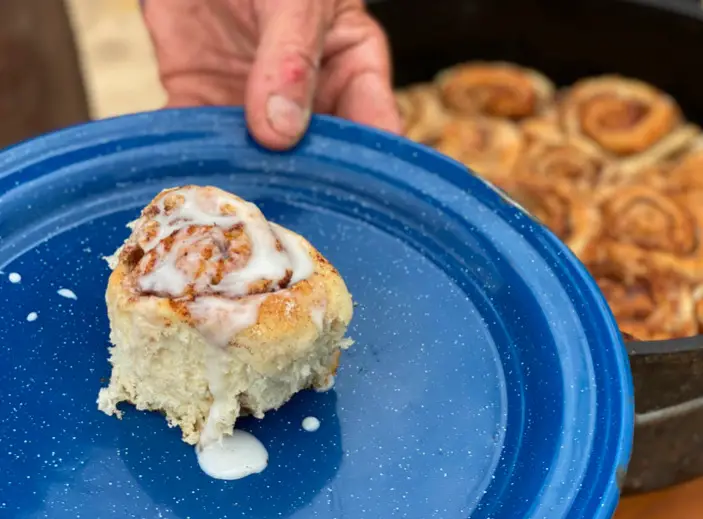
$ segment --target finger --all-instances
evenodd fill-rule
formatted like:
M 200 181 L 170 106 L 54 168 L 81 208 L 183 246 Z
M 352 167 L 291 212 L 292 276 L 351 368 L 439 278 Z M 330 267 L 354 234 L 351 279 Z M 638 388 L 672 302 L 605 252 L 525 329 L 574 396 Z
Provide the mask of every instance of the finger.
M 331 3 L 318 0 L 270 0 L 257 3 L 262 33 L 254 64 L 247 82 L 245 105 L 248 125 L 255 139 L 265 146 L 274 149 L 286 149 L 297 143 L 308 127 L 324 38 L 331 16 Z
M 390 84 L 390 80 L 376 72 L 370 71 L 355 75 L 342 92 L 337 104 L 336 115 L 359 123 L 371 126 L 394 133 L 400 133 L 402 129 L 401 120 Z
M 319 109 L 359 123 L 377 127 L 389 131 L 397 133 L 401 131 L 401 122 L 392 88 L 390 59 L 388 45 L 384 32 L 362 9 L 348 12 L 344 19 L 339 18 L 326 43 L 326 49 L 332 56 L 326 64 L 318 95 Z

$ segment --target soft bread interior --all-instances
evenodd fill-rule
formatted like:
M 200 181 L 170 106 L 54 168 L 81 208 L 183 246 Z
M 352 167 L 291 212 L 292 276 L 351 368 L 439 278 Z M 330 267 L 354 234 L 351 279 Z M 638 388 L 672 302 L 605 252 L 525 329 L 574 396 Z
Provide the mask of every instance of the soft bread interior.
M 164 413 L 170 425 L 182 428 L 184 442 L 197 444 L 215 399 L 213 393 L 217 393 L 216 434 L 231 434 L 237 417 L 243 414 L 251 414 L 261 419 L 266 411 L 279 408 L 297 392 L 308 387 L 325 387 L 335 372 L 340 349 L 350 346 L 351 341 L 344 338 L 347 323 L 337 320 L 325 323 L 317 338 L 312 342 L 305 355 L 265 374 L 258 372 L 242 356 L 227 350 L 212 347 L 193 328 L 182 322 L 173 322 L 168 326 L 154 325 L 142 316 L 112 308 L 110 313 L 112 326 L 111 339 L 114 345 L 110 350 L 113 369 L 110 385 L 99 392 L 98 408 L 108 414 L 122 415 L 116 405 L 123 401 L 131 402 L 138 410 L 158 410 Z M 212 379 L 220 382 L 211 387 Z

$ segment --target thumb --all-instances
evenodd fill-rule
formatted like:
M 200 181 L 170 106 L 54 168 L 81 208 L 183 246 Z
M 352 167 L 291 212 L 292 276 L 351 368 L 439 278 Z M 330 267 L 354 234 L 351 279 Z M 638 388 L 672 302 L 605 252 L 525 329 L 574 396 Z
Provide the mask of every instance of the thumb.
M 317 0 L 269 0 L 256 3 L 260 22 L 261 36 L 254 63 L 248 79 L 245 104 L 248 125 L 255 139 L 264 146 L 274 149 L 286 149 L 296 144 L 305 132 L 309 122 L 325 33 L 331 18 L 330 2 Z

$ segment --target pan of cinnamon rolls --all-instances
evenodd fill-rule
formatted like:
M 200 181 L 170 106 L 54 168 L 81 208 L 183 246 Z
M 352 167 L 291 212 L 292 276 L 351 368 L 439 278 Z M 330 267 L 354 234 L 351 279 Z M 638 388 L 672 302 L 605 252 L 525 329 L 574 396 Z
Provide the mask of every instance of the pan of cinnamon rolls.
M 585 265 L 601 289 L 627 341 L 636 389 L 637 429 L 633 459 L 623 488 L 624 492 L 649 491 L 703 474 L 703 324 L 703 130 L 703 93 L 690 59 L 695 49 L 703 48 L 703 11 L 693 2 L 594 1 L 560 6 L 534 0 L 444 1 L 432 6 L 420 0 L 398 1 L 373 1 L 370 8 L 388 32 L 393 52 L 397 87 L 396 96 L 405 136 L 451 157 L 504 192 L 563 241 Z
M 542 73 L 515 64 L 500 62 L 467 62 L 441 72 L 434 82 L 397 91 L 406 134 L 465 164 L 469 169 L 499 187 L 565 242 L 589 269 L 603 291 L 623 331 L 643 340 L 670 339 L 698 335 L 703 325 L 696 310 L 703 299 L 703 244 L 698 241 L 703 222 L 703 135 L 696 125 L 686 121 L 675 99 L 648 83 L 614 74 L 586 78 L 559 91 Z

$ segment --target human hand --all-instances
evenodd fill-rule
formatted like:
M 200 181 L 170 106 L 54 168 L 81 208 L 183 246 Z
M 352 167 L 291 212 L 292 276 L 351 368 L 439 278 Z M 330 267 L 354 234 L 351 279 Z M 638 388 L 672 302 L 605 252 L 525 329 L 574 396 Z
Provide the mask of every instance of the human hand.
M 367 15 L 362 0 L 146 0 L 143 4 L 144 16 L 153 40 L 162 81 L 168 94 L 168 107 L 207 105 L 245 105 L 247 123 L 253 135 L 262 145 L 275 149 L 284 149 L 296 144 L 308 126 L 311 111 L 334 114 L 361 123 L 396 132 L 400 131 L 400 121 L 390 83 L 390 66 L 386 38 L 381 28 Z

